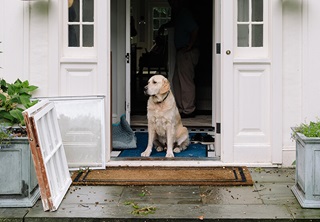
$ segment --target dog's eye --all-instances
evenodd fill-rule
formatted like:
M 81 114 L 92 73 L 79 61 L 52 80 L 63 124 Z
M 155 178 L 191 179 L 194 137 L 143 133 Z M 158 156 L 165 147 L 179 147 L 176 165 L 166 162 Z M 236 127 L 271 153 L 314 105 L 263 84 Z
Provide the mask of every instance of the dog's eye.
M 153 84 L 156 84 L 158 82 L 154 81 L 153 80 Z

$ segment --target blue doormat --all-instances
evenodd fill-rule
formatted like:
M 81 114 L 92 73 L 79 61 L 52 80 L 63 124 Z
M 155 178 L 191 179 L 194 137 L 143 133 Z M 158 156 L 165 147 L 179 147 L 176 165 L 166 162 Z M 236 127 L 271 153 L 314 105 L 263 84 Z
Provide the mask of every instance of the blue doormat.
M 135 134 L 137 141 L 137 148 L 133 149 L 123 150 L 122 151 L 118 157 L 141 157 L 141 153 L 146 149 L 148 140 L 148 133 L 146 132 L 135 132 Z M 195 144 L 190 144 L 187 149 L 179 153 L 174 153 L 175 157 L 183 157 L 198 158 L 207 157 L 207 150 L 206 145 L 205 145 L 199 143 Z M 157 152 L 154 148 L 151 153 L 150 157 L 165 157 L 166 153 L 166 151 L 161 152 Z M 190 138 L 194 135 L 192 132 L 190 135 L 189 133 L 189 138 Z

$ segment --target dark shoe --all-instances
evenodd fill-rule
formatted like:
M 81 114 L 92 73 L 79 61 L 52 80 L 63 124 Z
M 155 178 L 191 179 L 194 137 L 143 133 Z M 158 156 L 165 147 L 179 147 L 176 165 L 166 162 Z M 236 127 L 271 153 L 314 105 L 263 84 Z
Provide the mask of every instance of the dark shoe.
M 201 142 L 201 144 L 207 145 L 212 144 L 214 144 L 215 140 L 212 136 L 208 135 L 204 136 Z
M 195 116 L 195 112 L 193 112 L 189 114 L 182 113 L 180 114 L 181 118 L 194 118 Z
M 190 142 L 193 143 L 199 143 L 203 141 L 203 137 L 201 133 L 196 133 L 192 138 L 191 136 Z

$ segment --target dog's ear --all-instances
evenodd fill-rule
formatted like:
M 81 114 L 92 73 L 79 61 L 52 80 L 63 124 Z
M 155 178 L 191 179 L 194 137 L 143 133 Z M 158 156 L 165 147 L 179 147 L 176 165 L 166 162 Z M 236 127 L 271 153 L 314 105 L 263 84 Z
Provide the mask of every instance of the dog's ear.
M 170 84 L 168 80 L 167 79 L 163 79 L 163 83 L 161 89 L 160 90 L 160 94 L 163 94 L 169 91 L 170 89 Z

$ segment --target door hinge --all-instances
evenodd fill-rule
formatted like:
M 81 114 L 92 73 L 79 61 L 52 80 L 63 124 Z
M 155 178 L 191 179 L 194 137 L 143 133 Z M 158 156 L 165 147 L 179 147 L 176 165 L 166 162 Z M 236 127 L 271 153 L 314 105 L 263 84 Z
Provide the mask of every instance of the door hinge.
M 130 110 L 130 103 L 125 102 L 125 109 L 126 111 Z
M 221 134 L 221 123 L 216 123 L 216 132 L 217 134 Z
M 221 43 L 216 43 L 216 54 L 221 54 Z
M 128 53 L 126 53 L 125 58 L 126 58 L 126 62 L 129 63 L 130 61 L 130 54 Z

